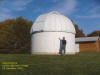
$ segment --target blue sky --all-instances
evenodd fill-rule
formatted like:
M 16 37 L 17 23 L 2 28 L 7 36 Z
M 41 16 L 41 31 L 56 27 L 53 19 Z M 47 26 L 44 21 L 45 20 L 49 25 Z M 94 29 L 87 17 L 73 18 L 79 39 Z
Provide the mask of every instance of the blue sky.
M 12 19 L 10 18 L 15 18 L 19 16 L 21 16 L 29 20 L 34 21 L 35 21 L 36 18 L 41 14 L 46 13 L 52 11 L 57 11 L 71 19 L 77 24 L 78 24 L 79 28 L 82 29 L 85 34 L 91 33 L 92 31 L 96 30 L 100 30 L 100 0 L 0 0 L 0 21 L 3 21 L 9 18 Z

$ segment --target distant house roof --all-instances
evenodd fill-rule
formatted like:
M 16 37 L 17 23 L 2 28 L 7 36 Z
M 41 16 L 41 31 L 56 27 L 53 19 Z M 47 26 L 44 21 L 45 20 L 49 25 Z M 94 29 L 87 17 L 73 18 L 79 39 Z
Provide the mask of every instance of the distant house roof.
M 96 36 L 92 37 L 84 37 L 76 38 L 75 41 L 78 42 L 87 42 L 99 40 L 99 36 Z

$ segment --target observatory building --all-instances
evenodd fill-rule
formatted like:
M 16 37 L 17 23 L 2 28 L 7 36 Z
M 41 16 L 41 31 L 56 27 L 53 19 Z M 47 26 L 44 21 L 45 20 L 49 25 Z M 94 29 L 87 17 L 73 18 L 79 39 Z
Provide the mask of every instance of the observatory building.
M 31 53 L 34 54 L 59 54 L 60 46 L 60 42 L 59 38 L 63 39 L 61 38 L 65 37 L 66 41 L 66 47 L 65 54 L 74 54 L 78 51 L 76 51 L 75 42 L 75 34 L 76 32 L 73 24 L 72 21 L 63 15 L 57 12 L 53 11 L 54 12 L 50 12 L 45 14 L 40 15 L 36 20 L 32 26 L 30 33 L 31 33 Z

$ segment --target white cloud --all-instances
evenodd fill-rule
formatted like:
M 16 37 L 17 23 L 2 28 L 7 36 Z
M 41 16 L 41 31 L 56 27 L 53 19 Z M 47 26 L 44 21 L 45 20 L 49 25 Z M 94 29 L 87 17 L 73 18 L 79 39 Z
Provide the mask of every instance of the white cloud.
M 78 3 L 77 0 L 49 0 L 54 3 L 52 6 L 43 8 L 44 7 L 36 8 L 37 10 L 32 11 L 35 13 L 38 12 L 43 12 L 44 13 L 52 11 L 57 11 L 65 15 L 69 15 L 73 13 L 74 12 L 75 12 L 77 4 Z
M 4 7 L 5 8 L 0 7 L 0 11 L 1 10 L 0 12 L 3 12 L 9 13 L 11 11 L 9 9 Z
M 31 2 L 33 1 L 31 0 L 15 0 L 17 1 L 13 0 L 11 1 L 3 0 L 2 1 L 2 3 L 0 5 L 0 21 L 2 21 L 8 18 L 12 18 L 16 16 L 11 15 L 14 14 L 13 11 L 21 11 L 26 9 L 27 5 Z M 5 6 L 5 4 L 6 4 L 6 5 Z
M 61 0 L 50 0 L 55 3 L 56 2 Z
M 0 13 L 0 21 L 2 21 L 6 19 L 13 18 L 13 16 L 9 14 L 5 13 Z
M 100 12 L 100 6 L 97 6 L 95 7 L 88 12 L 94 14 L 98 13 L 98 9 Z
M 94 8 L 90 9 L 89 8 L 89 12 L 88 10 L 86 15 L 75 15 L 79 18 L 100 18 L 100 6 L 95 6 Z
M 17 0 L 11 3 L 12 7 L 13 5 L 12 9 L 19 11 L 24 10 L 29 3 L 33 1 L 31 0 Z
M 0 14 L 0 22 L 4 20 L 9 18 L 13 18 L 12 14 L 11 16 L 11 11 L 7 8 L 3 7 L 5 8 L 1 8 L 0 6 L 0 11 L 1 9 Z
M 100 18 L 100 14 L 90 14 L 92 15 L 82 16 L 77 15 L 76 17 L 81 18 Z
M 74 12 L 75 9 L 76 11 L 77 1 L 75 0 L 63 0 L 62 2 L 54 6 L 52 6 L 54 7 L 50 9 L 53 10 L 54 10 L 59 12 L 63 14 L 69 15 Z

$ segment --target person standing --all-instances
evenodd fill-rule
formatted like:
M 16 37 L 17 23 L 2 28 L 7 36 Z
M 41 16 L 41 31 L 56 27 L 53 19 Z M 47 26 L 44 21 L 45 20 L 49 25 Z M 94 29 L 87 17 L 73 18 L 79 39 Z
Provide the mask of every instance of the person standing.
M 65 54 L 66 50 L 66 41 L 64 36 L 63 39 L 60 39 L 59 37 L 60 43 L 60 49 L 59 53 L 62 55 L 63 54 Z

